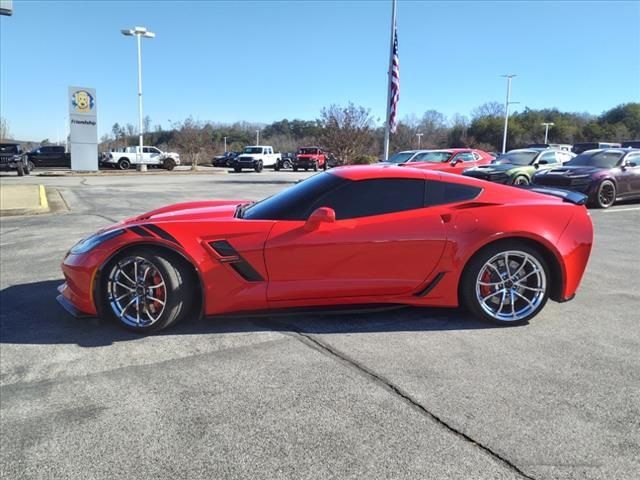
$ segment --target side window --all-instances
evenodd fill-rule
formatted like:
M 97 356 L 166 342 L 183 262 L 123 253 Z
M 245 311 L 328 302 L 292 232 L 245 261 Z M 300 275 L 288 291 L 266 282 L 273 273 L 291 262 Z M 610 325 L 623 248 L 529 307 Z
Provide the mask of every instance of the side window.
M 159 154 L 161 153 L 159 149 L 154 147 L 153 147 L 151 148 L 150 149 L 151 153 Z
M 148 147 L 143 147 L 143 153 L 151 153 L 151 149 Z
M 432 206 L 473 200 L 482 192 L 482 188 L 473 186 L 449 182 L 444 182 L 431 180 L 427 180 L 426 185 L 425 206 Z
M 474 152 L 473 153 L 474 158 L 476 161 L 481 159 L 482 158 L 478 153 Z
M 557 162 L 556 157 L 556 152 L 545 152 L 540 156 L 539 161 L 544 161 L 548 164 L 556 163 Z
M 465 162 L 474 161 L 475 159 L 473 153 L 468 152 L 470 153 L 464 153 L 458 154 L 455 158 L 456 161 L 460 161 Z
M 395 179 L 375 179 L 350 182 L 318 199 L 308 213 L 320 207 L 329 207 L 335 210 L 337 220 L 385 214 L 415 209 L 424 208 L 424 199 L 425 181 L 420 179 L 393 178 Z
M 627 162 L 636 164 L 636 166 L 640 165 L 640 154 L 634 153 L 636 154 L 631 154 L 627 156 L 626 161 Z

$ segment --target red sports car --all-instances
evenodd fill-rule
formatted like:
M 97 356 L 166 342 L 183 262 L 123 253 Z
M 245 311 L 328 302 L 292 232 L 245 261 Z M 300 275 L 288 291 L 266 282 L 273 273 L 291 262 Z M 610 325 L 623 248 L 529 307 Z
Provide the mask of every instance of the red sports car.
M 66 282 L 60 288 L 59 302 L 74 315 L 109 317 L 138 333 L 163 329 L 189 316 L 256 312 L 305 307 L 311 308 L 393 304 L 447 307 L 465 306 L 478 317 L 502 324 L 524 323 L 540 312 L 548 298 L 561 302 L 572 299 L 583 275 L 592 245 L 593 227 L 581 193 L 540 188 L 545 194 L 427 170 L 389 166 L 351 166 L 317 174 L 261 202 L 211 201 L 176 204 L 123 221 L 78 242 L 65 257 L 62 266 Z
M 488 153 L 481 150 L 460 148 L 458 149 L 450 149 L 432 150 L 421 153 L 412 158 L 411 162 L 400 165 L 449 173 L 460 174 L 467 168 L 489 164 L 495 158 Z

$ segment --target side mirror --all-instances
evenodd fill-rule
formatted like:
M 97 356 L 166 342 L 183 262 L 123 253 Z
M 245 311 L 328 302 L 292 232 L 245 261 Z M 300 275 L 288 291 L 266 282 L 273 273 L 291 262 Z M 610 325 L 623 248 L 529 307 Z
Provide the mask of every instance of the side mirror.
M 305 231 L 313 231 L 318 229 L 322 223 L 334 223 L 336 220 L 335 211 L 331 208 L 325 207 L 321 207 L 312 212 L 312 213 L 307 220 L 304 226 Z
M 625 161 L 627 162 L 623 163 L 622 168 L 624 169 L 628 167 L 636 167 L 637 165 L 637 163 L 632 161 Z
M 450 164 L 452 167 L 458 165 L 456 164 L 460 163 L 460 161 L 456 159 L 453 159 L 450 163 Z

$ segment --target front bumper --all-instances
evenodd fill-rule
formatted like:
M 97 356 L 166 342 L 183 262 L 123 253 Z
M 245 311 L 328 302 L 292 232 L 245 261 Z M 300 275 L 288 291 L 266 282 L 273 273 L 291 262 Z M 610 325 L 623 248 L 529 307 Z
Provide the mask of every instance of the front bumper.
M 297 158 L 293 160 L 292 165 L 296 167 L 309 168 L 314 167 L 312 166 L 316 163 L 320 164 L 320 162 L 315 158 Z
M 94 318 L 97 316 L 94 314 L 90 314 L 79 310 L 65 294 L 68 289 L 68 286 L 65 282 L 58 287 L 59 294 L 56 298 L 59 304 L 71 315 L 76 318 Z

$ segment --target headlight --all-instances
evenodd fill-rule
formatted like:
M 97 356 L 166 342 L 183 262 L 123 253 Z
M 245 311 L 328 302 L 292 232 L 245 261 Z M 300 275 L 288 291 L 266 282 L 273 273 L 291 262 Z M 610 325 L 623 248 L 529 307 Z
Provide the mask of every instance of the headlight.
M 80 241 L 73 246 L 70 251 L 73 254 L 83 254 L 88 252 L 95 248 L 101 244 L 108 240 L 116 237 L 124 233 L 126 231 L 123 229 L 118 229 L 99 234 L 92 235 Z

